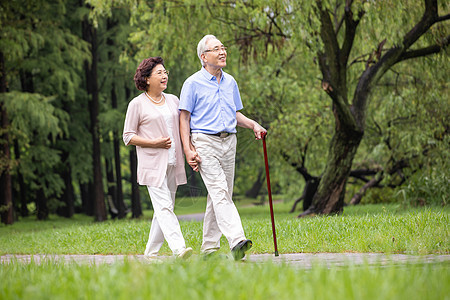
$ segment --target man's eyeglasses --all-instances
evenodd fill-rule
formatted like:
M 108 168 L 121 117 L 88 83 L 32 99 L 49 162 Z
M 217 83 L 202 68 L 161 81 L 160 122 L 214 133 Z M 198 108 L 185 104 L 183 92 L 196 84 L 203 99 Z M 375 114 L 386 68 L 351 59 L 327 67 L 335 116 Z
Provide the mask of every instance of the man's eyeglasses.
M 161 77 L 162 75 L 163 77 L 163 74 L 167 76 L 169 76 L 169 72 L 170 74 L 169 70 L 166 70 L 162 71 L 160 70 L 156 72 L 151 75 L 157 75 Z
M 216 47 L 212 49 L 208 49 L 204 51 L 204 53 L 209 52 L 217 52 L 222 51 L 226 52 L 227 51 L 227 47 L 221 46 L 223 47 Z

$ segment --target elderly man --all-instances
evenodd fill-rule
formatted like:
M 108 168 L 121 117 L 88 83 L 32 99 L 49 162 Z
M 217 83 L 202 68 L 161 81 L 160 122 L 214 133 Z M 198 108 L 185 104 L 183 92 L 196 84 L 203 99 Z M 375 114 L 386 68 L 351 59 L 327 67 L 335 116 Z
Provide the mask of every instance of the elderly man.
M 227 51 L 223 44 L 213 35 L 206 35 L 200 41 L 197 48 L 197 53 L 202 65 L 202 69 L 189 77 L 183 84 L 180 97 L 180 133 L 186 160 L 194 170 L 199 171 L 208 191 L 207 202 L 203 227 L 203 240 L 201 250 L 208 257 L 220 248 L 220 239 L 223 233 L 227 239 L 233 256 L 235 260 L 240 260 L 245 256 L 245 252 L 252 247 L 252 240 L 246 239 L 239 214 L 232 199 L 235 164 L 236 144 L 236 126 L 253 129 L 256 139 L 261 139 L 266 130 L 256 122 L 246 117 L 239 111 L 243 108 L 238 87 L 234 78 L 222 70 L 226 65 Z

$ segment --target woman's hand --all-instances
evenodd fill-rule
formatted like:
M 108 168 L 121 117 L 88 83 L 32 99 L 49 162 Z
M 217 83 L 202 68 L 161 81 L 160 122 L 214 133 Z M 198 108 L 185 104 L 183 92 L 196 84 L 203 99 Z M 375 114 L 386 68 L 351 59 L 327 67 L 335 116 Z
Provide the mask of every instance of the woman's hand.
M 169 149 L 171 146 L 171 142 L 170 137 L 161 137 L 152 140 L 152 148 L 160 148 Z

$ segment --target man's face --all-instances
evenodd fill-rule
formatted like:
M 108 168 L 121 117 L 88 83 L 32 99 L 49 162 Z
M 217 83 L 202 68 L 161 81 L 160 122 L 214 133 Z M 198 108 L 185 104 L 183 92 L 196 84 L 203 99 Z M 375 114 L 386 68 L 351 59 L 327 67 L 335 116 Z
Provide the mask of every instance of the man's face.
M 210 39 L 212 40 L 208 40 L 206 44 L 207 48 L 206 52 L 202 54 L 203 59 L 205 66 L 209 66 L 215 68 L 222 68 L 226 66 L 226 61 L 227 53 L 223 45 L 219 40 L 215 39 Z

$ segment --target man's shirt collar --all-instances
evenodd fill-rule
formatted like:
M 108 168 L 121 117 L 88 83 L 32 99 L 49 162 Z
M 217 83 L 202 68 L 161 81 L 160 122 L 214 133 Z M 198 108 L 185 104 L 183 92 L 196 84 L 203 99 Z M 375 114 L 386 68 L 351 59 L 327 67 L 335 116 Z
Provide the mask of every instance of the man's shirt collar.
M 207 80 L 212 81 L 215 76 L 210 73 L 203 67 L 202 67 L 200 71 Z M 222 81 L 224 78 L 224 72 L 225 71 L 221 70 L 221 76 L 220 80 Z

